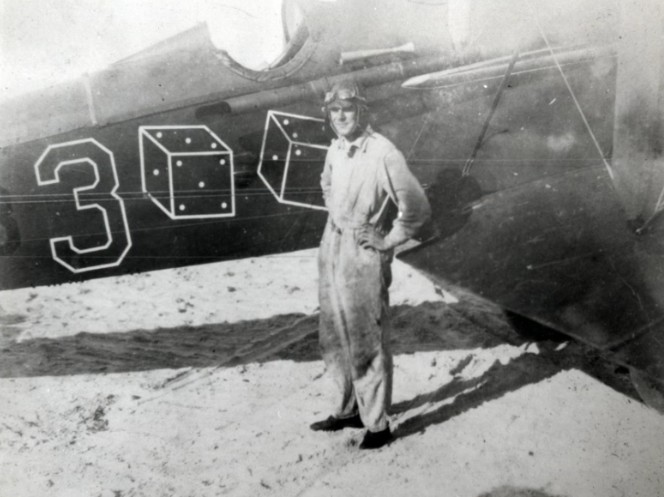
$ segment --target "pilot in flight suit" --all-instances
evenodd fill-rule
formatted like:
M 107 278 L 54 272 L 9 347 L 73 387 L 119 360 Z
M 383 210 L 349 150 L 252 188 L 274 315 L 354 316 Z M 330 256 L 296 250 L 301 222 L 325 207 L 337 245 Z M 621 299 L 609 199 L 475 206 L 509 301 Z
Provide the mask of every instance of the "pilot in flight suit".
M 334 85 L 326 95 L 324 110 L 338 138 L 333 141 L 328 151 L 321 179 L 322 190 L 329 216 L 319 250 L 319 292 L 320 310 L 319 339 L 323 358 L 337 388 L 336 410 L 332 416 L 311 425 L 312 430 L 334 431 L 347 427 L 366 427 L 367 431 L 361 444 L 362 449 L 379 448 L 392 440 L 386 414 L 391 402 L 392 380 L 392 360 L 389 348 L 388 289 L 391 279 L 390 266 L 394 248 L 411 238 L 430 216 L 430 207 L 422 187 L 410 171 L 402 154 L 388 139 L 371 129 L 367 122 L 367 105 L 355 82 L 348 81 Z M 399 213 L 389 230 L 383 229 L 388 198 L 398 206 Z

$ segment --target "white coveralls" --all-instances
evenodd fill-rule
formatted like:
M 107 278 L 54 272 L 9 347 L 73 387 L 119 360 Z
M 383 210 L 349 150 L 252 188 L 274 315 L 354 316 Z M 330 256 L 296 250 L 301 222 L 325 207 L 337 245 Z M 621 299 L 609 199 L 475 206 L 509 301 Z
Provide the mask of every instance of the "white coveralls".
M 319 288 L 320 318 L 319 339 L 324 361 L 338 389 L 334 417 L 341 419 L 359 414 L 365 427 L 372 432 L 382 431 L 388 427 L 386 411 L 391 402 L 392 380 L 392 358 L 389 350 L 388 289 L 390 284 L 392 251 L 384 252 L 359 246 L 358 236 L 361 229 L 381 222 L 382 208 L 388 195 L 398 206 L 400 213 L 386 239 L 402 242 L 413 236 L 430 216 L 430 208 L 422 187 L 410 171 L 403 156 L 389 140 L 367 127 L 362 135 L 350 143 L 343 138 L 334 139 L 327 153 L 321 184 L 329 216 L 319 250 Z

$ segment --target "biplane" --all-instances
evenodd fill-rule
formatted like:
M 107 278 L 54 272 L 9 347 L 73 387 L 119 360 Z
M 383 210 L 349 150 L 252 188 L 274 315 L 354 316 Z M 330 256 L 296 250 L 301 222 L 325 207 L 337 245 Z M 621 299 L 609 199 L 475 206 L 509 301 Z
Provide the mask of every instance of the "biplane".
M 284 49 L 278 58 L 260 69 L 246 67 L 212 42 L 204 23 L 91 74 L 4 102 L 0 110 L 0 289 L 52 284 L 315 247 L 326 219 L 319 183 L 324 154 L 332 136 L 320 108 L 322 95 L 338 79 L 352 78 L 365 88 L 374 126 L 398 145 L 430 198 L 434 218 L 417 242 L 398 256 L 438 283 L 461 286 L 519 315 L 552 328 L 610 354 L 612 359 L 628 368 L 645 401 L 664 410 L 664 243 L 663 80 L 662 7 L 653 0 L 580 1 L 376 0 L 284 0 L 282 14 Z

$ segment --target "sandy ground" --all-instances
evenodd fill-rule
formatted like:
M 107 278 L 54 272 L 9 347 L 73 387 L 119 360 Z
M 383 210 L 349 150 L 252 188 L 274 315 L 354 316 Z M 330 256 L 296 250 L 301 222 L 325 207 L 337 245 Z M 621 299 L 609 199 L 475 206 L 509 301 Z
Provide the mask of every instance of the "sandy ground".
M 360 451 L 361 429 L 329 434 L 310 432 L 308 424 L 329 414 L 329 385 L 317 351 L 315 251 L 304 252 L 92 281 L 81 284 L 0 292 L 0 496 L 126 497 L 135 496 L 406 496 L 503 497 L 664 496 L 664 417 L 637 401 L 616 368 L 579 344 L 544 341 L 534 343 L 518 338 L 499 312 L 489 305 L 455 290 L 441 290 L 402 264 L 395 262 L 392 293 L 395 365 L 394 405 L 390 419 L 397 441 L 378 451 Z

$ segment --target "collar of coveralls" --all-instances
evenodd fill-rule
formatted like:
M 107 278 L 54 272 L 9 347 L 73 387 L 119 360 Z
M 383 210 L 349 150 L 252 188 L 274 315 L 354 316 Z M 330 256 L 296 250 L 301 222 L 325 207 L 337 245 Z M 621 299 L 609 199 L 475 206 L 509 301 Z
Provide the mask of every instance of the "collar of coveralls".
M 365 153 L 368 143 L 368 139 L 374 132 L 370 125 L 367 125 L 363 132 L 356 138 L 354 140 L 350 141 L 343 137 L 337 137 L 337 148 L 341 150 L 345 150 L 349 156 L 352 156 L 355 150 L 360 150 Z

